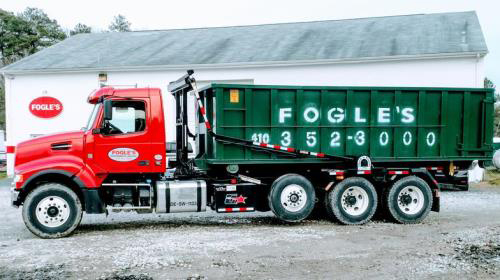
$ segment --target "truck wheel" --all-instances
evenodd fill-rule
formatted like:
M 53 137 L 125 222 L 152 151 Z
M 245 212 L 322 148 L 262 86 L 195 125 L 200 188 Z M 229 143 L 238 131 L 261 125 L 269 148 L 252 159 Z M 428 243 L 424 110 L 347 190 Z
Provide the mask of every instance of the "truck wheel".
M 45 238 L 56 238 L 68 236 L 74 231 L 81 221 L 82 215 L 82 208 L 80 200 L 76 194 L 72 190 L 65 186 L 57 183 L 48 183 L 40 186 L 27 195 L 22 211 L 23 220 L 29 230 L 38 237 Z
M 314 208 L 315 200 L 315 191 L 310 181 L 298 174 L 286 174 L 275 180 L 271 187 L 268 197 L 269 204 L 272 211 L 279 219 L 289 222 L 295 222 L 300 221 L 308 217 Z
M 347 225 L 355 225 L 364 224 L 372 218 L 376 211 L 378 203 L 377 193 L 373 185 L 366 179 L 359 177 L 352 177 L 344 180 L 336 185 L 327 195 L 325 202 L 327 212 L 330 218 L 337 222 Z
M 411 224 L 420 222 L 428 215 L 432 207 L 432 193 L 428 184 L 421 178 L 414 176 L 409 176 L 398 180 L 391 186 L 385 198 L 386 207 L 390 218 L 396 222 L 406 224 Z

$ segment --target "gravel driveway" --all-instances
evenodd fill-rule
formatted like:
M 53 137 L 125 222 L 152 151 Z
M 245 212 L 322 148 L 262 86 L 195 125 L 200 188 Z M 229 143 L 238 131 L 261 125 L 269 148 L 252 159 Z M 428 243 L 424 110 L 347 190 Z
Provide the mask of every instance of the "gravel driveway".
M 82 224 L 72 237 L 54 240 L 43 240 L 35 237 L 24 226 L 21 216 L 21 209 L 10 208 L 8 182 L 0 180 L 0 279 L 262 279 L 364 279 L 368 278 L 383 279 L 435 278 L 444 279 L 484 278 L 500 279 L 500 187 L 474 186 L 470 192 L 442 192 L 442 212 L 432 214 L 420 225 L 401 225 L 384 222 L 372 222 L 362 226 L 342 226 L 326 221 L 309 221 L 291 225 L 280 222 L 270 213 L 234 214 L 218 214 L 211 212 L 196 215 L 186 214 L 166 215 L 125 213 L 106 215 L 84 215 Z

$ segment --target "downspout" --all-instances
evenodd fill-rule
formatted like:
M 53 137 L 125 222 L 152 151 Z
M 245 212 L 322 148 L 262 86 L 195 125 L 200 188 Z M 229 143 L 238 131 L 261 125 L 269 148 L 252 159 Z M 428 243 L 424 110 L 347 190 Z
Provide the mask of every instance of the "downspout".
M 12 130 L 12 108 L 12 82 L 15 78 L 15 76 L 10 74 L 2 73 L 4 77 L 5 89 L 5 94 L 4 98 L 5 106 L 5 133 L 6 139 L 5 143 L 6 147 L 7 174 L 8 177 L 12 177 L 14 174 L 14 151 L 11 147 L 15 147 L 13 138 L 14 136 Z
M 475 77 L 474 79 L 476 87 L 483 87 L 479 84 L 478 83 L 478 65 L 480 57 L 480 54 L 478 53 L 476 54 L 475 71 Z

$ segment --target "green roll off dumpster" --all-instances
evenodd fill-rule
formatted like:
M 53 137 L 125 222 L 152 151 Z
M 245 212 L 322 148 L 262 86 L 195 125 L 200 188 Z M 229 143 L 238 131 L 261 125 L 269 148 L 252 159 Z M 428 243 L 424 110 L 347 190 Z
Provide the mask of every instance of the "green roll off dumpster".
M 466 88 L 326 87 L 270 86 L 214 84 L 202 90 L 208 117 L 214 126 L 214 133 L 288 147 L 341 156 L 354 156 L 367 155 L 374 162 L 389 166 L 426 163 L 432 165 L 453 163 L 465 167 L 473 160 L 487 161 L 491 159 L 492 152 L 493 114 L 493 91 L 489 89 Z M 289 164 L 305 162 L 324 163 L 323 159 L 292 158 L 277 154 L 267 154 L 239 146 L 217 143 L 207 138 L 206 152 L 203 156 L 204 164 L 243 164 L 256 163 L 263 164 L 280 162 Z
M 204 114 L 198 114 L 197 129 L 197 142 L 198 152 L 196 164 L 210 175 L 216 177 L 222 174 L 244 174 L 272 187 L 268 199 L 272 200 L 272 189 L 284 174 L 299 174 L 309 180 L 316 190 L 317 202 L 315 209 L 325 208 L 330 217 L 345 224 L 359 224 L 367 221 L 375 211 L 363 212 L 359 206 L 362 200 L 370 197 L 369 193 L 375 192 L 380 199 L 379 210 L 398 222 L 413 223 L 421 221 L 430 210 L 439 211 L 439 188 L 446 187 L 469 189 L 467 170 L 475 159 L 481 164 L 490 160 L 492 155 L 493 111 L 493 93 L 492 89 L 468 88 L 355 87 L 276 86 L 256 85 L 213 84 L 202 89 L 199 95 Z M 208 121 L 209 129 L 204 125 Z M 279 210 L 270 209 L 279 214 Z

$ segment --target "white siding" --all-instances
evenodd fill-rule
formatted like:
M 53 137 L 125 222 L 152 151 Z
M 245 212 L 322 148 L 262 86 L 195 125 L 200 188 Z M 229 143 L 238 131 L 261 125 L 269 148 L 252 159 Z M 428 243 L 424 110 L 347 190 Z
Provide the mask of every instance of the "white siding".
M 344 63 L 318 65 L 255 67 L 219 69 L 195 69 L 195 77 L 202 81 L 217 80 L 244 82 L 252 81 L 256 84 L 359 86 L 415 86 L 438 87 L 482 87 L 484 76 L 484 58 L 448 58 L 444 59 L 434 59 L 399 61 Z M 14 145 L 37 134 L 46 134 L 60 131 L 77 130 L 84 126 L 92 108 L 86 101 L 89 94 L 98 87 L 98 72 L 92 73 L 63 73 L 18 75 L 6 79 L 6 101 L 7 145 Z M 108 71 L 108 85 L 137 85 L 141 87 L 159 87 L 165 93 L 168 82 L 176 79 L 185 73 L 184 71 L 164 70 L 166 71 Z M 35 98 L 45 95 L 51 96 L 60 100 L 65 108 L 60 115 L 52 119 L 41 119 L 32 115 L 29 110 L 29 103 Z M 174 140 L 174 110 L 173 97 L 169 94 L 164 94 L 165 110 L 167 122 L 167 140 Z M 8 174 L 13 175 L 13 157 L 8 155 Z

